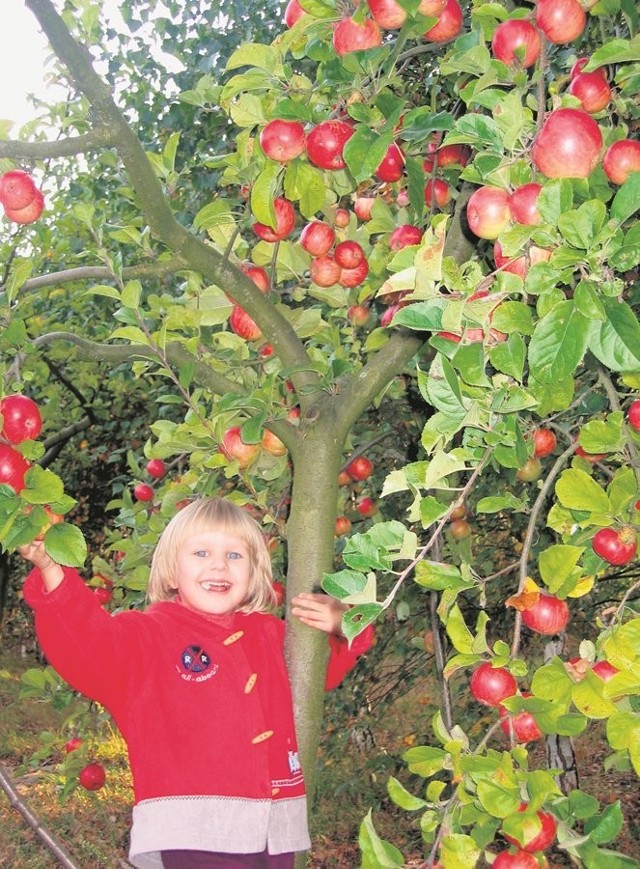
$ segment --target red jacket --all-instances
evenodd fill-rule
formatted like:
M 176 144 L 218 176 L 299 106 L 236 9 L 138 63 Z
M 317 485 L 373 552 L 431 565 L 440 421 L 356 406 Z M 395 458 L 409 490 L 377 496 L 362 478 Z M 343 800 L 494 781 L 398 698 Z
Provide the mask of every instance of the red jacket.
M 104 705 L 110 711 L 128 746 L 135 796 L 130 859 L 135 867 L 160 867 L 159 851 L 186 848 L 252 854 L 268 848 L 271 853 L 305 850 L 310 846 L 307 828 L 305 790 L 298 755 L 289 682 L 283 654 L 284 622 L 272 615 L 233 613 L 219 618 L 202 615 L 174 602 L 155 603 L 144 612 L 107 613 L 74 569 L 65 568 L 63 581 L 52 593 L 46 593 L 38 569 L 32 570 L 24 585 L 24 598 L 34 610 L 37 635 L 49 662 L 74 688 Z M 337 685 L 371 643 L 371 631 L 363 633 L 349 648 L 342 638 L 331 637 L 332 652 L 327 673 L 328 688 Z

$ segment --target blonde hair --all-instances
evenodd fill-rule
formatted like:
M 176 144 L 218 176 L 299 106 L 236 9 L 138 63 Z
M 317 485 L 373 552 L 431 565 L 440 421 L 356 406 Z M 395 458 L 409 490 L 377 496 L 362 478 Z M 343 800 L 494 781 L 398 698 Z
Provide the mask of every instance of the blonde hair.
M 147 594 L 148 601 L 152 603 L 176 599 L 176 589 L 171 586 L 176 579 L 178 549 L 187 537 L 213 528 L 227 532 L 241 538 L 248 548 L 251 567 L 251 574 L 247 596 L 238 612 L 270 611 L 276 607 L 276 597 L 272 584 L 272 572 L 270 558 L 264 535 L 259 525 L 246 511 L 229 501 L 219 498 L 204 497 L 194 501 L 179 512 L 170 521 L 160 536 L 152 558 Z

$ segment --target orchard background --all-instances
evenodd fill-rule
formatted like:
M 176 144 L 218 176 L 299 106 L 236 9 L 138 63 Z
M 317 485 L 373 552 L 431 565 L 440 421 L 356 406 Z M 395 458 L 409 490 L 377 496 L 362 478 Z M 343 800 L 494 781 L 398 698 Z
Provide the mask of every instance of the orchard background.
M 5 635 L 28 644 L 28 623 L 15 600 L 25 568 L 10 553 L 40 533 L 57 559 L 80 567 L 110 610 L 143 606 L 150 554 L 165 523 L 190 497 L 221 494 L 246 507 L 263 524 L 287 598 L 319 587 L 352 604 L 343 624 L 349 638 L 376 621 L 377 645 L 333 704 L 359 714 L 409 689 L 418 672 L 431 667 L 437 711 L 427 725 L 416 709 L 416 745 L 395 747 L 402 768 L 386 778 L 387 802 L 411 815 L 425 866 L 545 866 L 547 857 L 586 867 L 639 865 L 615 848 L 623 823 L 616 777 L 640 770 L 640 629 L 636 535 L 640 518 L 640 340 L 638 284 L 640 183 L 638 11 L 632 0 L 539 0 L 534 4 L 443 0 L 292 1 L 280 7 L 132 0 L 121 8 L 128 32 L 105 29 L 97 1 L 24 0 L 53 48 L 52 74 L 69 84 L 66 102 L 34 106 L 34 120 L 19 130 L 0 125 L 1 282 L 3 427 L 0 448 L 0 532 Z M 325 638 L 291 623 L 287 648 L 303 761 L 311 792 L 323 723 Z M 604 742 L 612 797 L 603 805 L 580 786 L 572 741 Z M 360 862 L 365 867 L 406 865 L 401 849 L 377 833 L 375 812 L 368 811 L 359 829 Z M 24 675 L 24 693 L 64 705 L 73 698 L 48 670 Z M 70 799 L 89 758 L 80 748 L 65 756 L 60 796 Z M 96 709 L 74 710 L 62 730 L 76 737 L 95 720 Z M 37 756 L 42 763 L 56 757 L 53 737 Z M 159 50 L 177 61 L 166 70 Z

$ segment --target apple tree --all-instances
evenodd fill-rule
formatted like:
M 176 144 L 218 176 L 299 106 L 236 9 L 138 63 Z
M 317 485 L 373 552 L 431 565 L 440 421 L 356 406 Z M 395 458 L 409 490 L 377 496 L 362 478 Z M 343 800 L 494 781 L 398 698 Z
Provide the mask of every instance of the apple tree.
M 392 777 L 389 798 L 418 817 L 428 866 L 542 866 L 552 844 L 586 867 L 638 865 L 609 847 L 623 823 L 618 803 L 602 810 L 562 765 L 574 737 L 603 721 L 611 769 L 640 768 L 640 625 L 635 568 L 640 507 L 640 329 L 638 318 L 640 171 L 637 10 L 630 0 L 542 0 L 530 5 L 442 0 L 372 0 L 354 5 L 323 0 L 291 0 L 272 40 L 239 42 L 219 72 L 212 64 L 168 105 L 151 77 L 152 100 L 140 110 L 125 81 L 145 82 L 134 62 L 108 64 L 111 89 L 100 74 L 99 3 L 27 0 L 73 90 L 67 109 L 51 111 L 58 136 L 45 138 L 36 125 L 0 142 L 6 257 L 3 303 L 6 398 L 29 392 L 45 348 L 147 382 L 159 410 L 143 449 L 129 453 L 132 481 L 109 504 L 119 512 L 106 557 L 94 556 L 91 567 L 114 583 L 116 605 L 141 604 L 153 545 L 169 517 L 194 495 L 223 493 L 248 507 L 263 524 L 286 575 L 286 597 L 318 586 L 351 604 L 343 628 L 350 639 L 395 608 L 408 620 L 430 611 L 442 697 L 430 744 L 410 748 L 404 756 L 409 772 L 426 780 L 418 795 Z M 51 521 L 73 508 L 59 477 L 39 464 L 43 448 L 31 431 L 11 439 L 5 419 L 0 448 L 0 538 L 8 550 L 46 530 L 44 543 L 60 561 L 85 563 L 82 535 L 71 523 Z M 322 721 L 324 639 L 291 624 L 287 649 L 303 758 L 310 771 Z M 507 578 L 477 554 L 470 517 L 496 523 L 505 518 L 523 533 Z M 29 321 L 33 304 L 53 287 L 67 286 L 86 300 L 60 328 L 46 330 Z M 614 578 L 615 602 L 593 614 L 576 656 L 568 660 L 563 639 L 576 607 L 588 607 L 600 584 Z M 477 742 L 462 725 L 448 688 L 462 679 L 475 702 L 495 711 L 495 722 Z M 364 866 L 404 866 L 402 852 L 378 836 L 370 813 L 359 836 Z M 533 765 L 526 745 L 546 738 L 549 768 Z M 373 473 L 373 450 L 385 469 L 381 491 L 362 492 Z M 404 456 L 397 446 L 407 431 L 414 442 Z M 500 612 L 504 628 L 497 634 L 488 615 Z M 141 20 L 151 19 L 150 4 L 140 2 Z M 536 653 L 535 637 L 547 638 L 543 656 Z M 409 415 L 418 395 L 421 418 Z

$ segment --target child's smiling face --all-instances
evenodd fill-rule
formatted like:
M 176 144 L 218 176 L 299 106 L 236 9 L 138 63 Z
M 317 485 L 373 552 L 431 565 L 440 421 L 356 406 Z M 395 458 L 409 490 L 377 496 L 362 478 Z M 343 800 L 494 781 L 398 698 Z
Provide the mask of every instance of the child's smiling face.
M 243 605 L 248 596 L 252 571 L 249 549 L 243 538 L 222 530 L 211 529 L 199 531 L 186 537 L 179 546 L 176 559 L 176 575 L 170 586 L 177 590 L 180 600 L 189 608 L 208 614 L 223 615 L 234 611 Z

